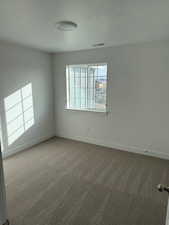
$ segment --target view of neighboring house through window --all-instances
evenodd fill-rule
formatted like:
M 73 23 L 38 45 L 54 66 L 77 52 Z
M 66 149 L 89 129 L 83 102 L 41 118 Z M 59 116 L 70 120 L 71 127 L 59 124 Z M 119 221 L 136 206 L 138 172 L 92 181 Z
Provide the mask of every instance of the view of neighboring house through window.
M 100 64 L 93 64 L 71 65 L 67 65 L 66 69 L 67 91 L 67 108 L 70 109 L 84 110 L 97 111 L 106 111 L 106 103 L 107 81 L 107 64 L 103 63 L 98 63 Z
M 7 131 L 8 139 L 8 145 L 10 145 L 15 141 L 26 131 L 34 124 L 34 113 L 33 104 L 32 89 L 32 85 L 30 82 L 29 84 L 23 87 L 4 99 L 5 108 L 6 122 Z

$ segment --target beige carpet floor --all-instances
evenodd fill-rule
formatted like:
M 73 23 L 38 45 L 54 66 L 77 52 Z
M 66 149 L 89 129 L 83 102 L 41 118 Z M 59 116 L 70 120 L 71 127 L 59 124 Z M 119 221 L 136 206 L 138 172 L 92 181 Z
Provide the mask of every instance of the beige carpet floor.
M 159 183 L 169 184 L 169 161 L 111 149 L 94 145 L 59 138 L 55 138 L 16 155 L 4 160 L 5 173 L 7 189 L 7 201 L 10 221 L 12 225 L 165 225 L 167 201 L 168 197 L 166 193 L 159 193 L 156 189 L 156 185 Z

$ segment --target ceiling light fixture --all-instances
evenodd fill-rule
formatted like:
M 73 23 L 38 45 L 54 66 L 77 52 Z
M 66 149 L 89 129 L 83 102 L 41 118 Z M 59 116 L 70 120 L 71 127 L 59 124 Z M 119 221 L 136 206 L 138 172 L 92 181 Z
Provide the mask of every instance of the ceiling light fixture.
M 93 44 L 93 47 L 103 47 L 104 45 L 104 43 L 96 43 L 98 44 Z
M 77 24 L 71 21 L 60 21 L 56 23 L 57 29 L 63 31 L 71 31 L 77 28 Z

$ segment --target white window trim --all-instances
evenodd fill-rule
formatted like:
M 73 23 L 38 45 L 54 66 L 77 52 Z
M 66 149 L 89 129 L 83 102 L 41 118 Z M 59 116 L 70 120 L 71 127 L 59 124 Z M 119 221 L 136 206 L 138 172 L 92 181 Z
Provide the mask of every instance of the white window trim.
M 108 113 L 107 108 L 107 106 L 105 110 L 95 109 L 87 109 L 89 108 L 82 109 L 78 109 L 65 107 L 66 110 L 75 111 L 89 112 L 93 112 L 102 113 Z
M 108 76 L 108 63 L 106 62 L 97 62 L 95 63 L 91 63 L 77 64 L 79 63 L 75 64 L 66 64 L 66 70 L 65 68 L 66 74 L 65 72 L 66 76 L 66 97 L 65 106 L 65 110 L 84 112 L 89 112 L 100 113 L 107 114 L 108 112 L 108 106 L 107 102 L 108 98 L 108 79 L 109 81 Z M 72 108 L 68 107 L 67 101 L 68 103 L 69 101 L 69 93 L 67 91 L 69 88 L 69 84 L 67 76 L 68 72 L 67 74 L 67 69 L 69 66 L 74 67 L 80 66 L 81 67 L 85 67 L 86 69 L 86 65 L 89 66 L 101 65 L 105 65 L 106 64 L 107 66 L 107 79 L 106 96 L 106 108 L 102 110 L 101 109 L 93 108 L 95 109 L 87 108 L 83 108 L 85 109 L 79 108 Z

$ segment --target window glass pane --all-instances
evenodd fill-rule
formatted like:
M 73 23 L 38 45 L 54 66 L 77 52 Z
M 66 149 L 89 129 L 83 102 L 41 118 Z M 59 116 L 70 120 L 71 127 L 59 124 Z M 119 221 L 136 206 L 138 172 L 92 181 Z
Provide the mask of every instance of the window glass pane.
M 23 100 L 23 107 L 24 111 L 31 107 L 32 107 L 33 103 L 33 101 L 32 96 L 28 97 Z
M 30 84 L 26 85 L 26 86 L 22 88 L 22 97 L 24 98 L 29 96 L 32 95 L 32 84 Z
M 69 81 L 70 88 L 71 90 L 74 86 L 75 88 L 75 80 L 74 75 L 71 75 Z
M 81 103 L 81 99 L 80 98 L 76 98 L 75 100 L 75 104 L 76 108 L 78 108 L 79 110 Z
M 81 85 L 80 81 L 81 83 L 80 77 L 81 76 L 75 76 L 75 87 L 80 87 L 80 83 Z
M 101 65 L 99 66 L 98 67 L 98 76 L 105 76 L 106 78 L 107 74 L 107 65 Z
M 71 100 L 70 98 L 70 108 L 74 108 L 75 106 L 75 102 L 73 97 Z
M 73 87 L 71 90 L 70 88 L 70 100 L 74 99 L 75 95 L 74 93 L 75 91 Z
M 26 122 L 31 119 L 32 119 L 34 115 L 33 110 L 33 108 L 32 108 L 28 109 L 28 110 L 24 112 L 24 121 Z
M 86 77 L 81 77 L 81 88 L 86 88 Z
M 80 76 L 80 67 L 77 67 L 75 68 L 74 69 L 75 76 Z
M 70 75 L 74 74 L 74 69 L 70 66 L 68 66 L 68 68 Z
M 81 77 L 85 77 L 87 73 L 87 68 L 81 68 Z
M 17 91 L 11 95 L 6 98 L 5 97 L 4 103 L 5 101 L 5 109 L 6 111 L 10 108 L 14 106 L 16 104 L 21 101 L 21 95 L 20 91 L 21 90 Z
M 94 64 L 90 65 L 72 65 L 74 66 L 69 65 L 66 70 L 69 75 L 70 75 L 68 80 L 67 81 L 67 93 L 68 97 L 67 100 L 67 104 L 70 108 L 79 109 L 105 110 L 106 108 L 106 99 L 107 77 L 107 64 Z
M 95 82 L 94 77 L 89 77 L 88 80 L 88 89 L 95 89 Z
M 95 102 L 95 100 L 94 89 L 90 88 L 89 90 L 88 88 L 88 107 L 91 108 L 95 108 L 94 104 Z
M 15 131 L 22 126 L 23 126 L 23 115 L 20 116 L 16 118 L 16 119 L 11 122 L 7 124 L 7 131 L 9 136 Z
M 86 88 L 81 88 L 81 98 L 84 99 L 86 98 Z
M 89 66 L 88 73 L 89 78 L 90 77 L 94 77 L 97 76 L 98 70 L 97 72 L 98 68 L 97 66 Z
M 81 98 L 81 107 L 82 109 L 86 108 L 86 99 L 85 98 Z
M 76 98 L 80 98 L 81 96 L 80 97 L 81 93 L 81 88 L 79 87 L 78 86 L 75 90 L 76 94 Z
M 107 86 L 106 82 L 107 83 L 106 79 L 100 78 L 102 79 L 98 78 L 96 81 L 96 106 L 97 108 L 101 108 L 101 109 L 105 108 L 106 98 L 106 84 Z
M 15 119 L 16 119 L 16 117 L 22 114 L 22 107 L 21 103 L 18 103 L 18 104 L 13 107 L 14 108 L 9 109 L 6 113 L 6 117 L 7 123 Z

